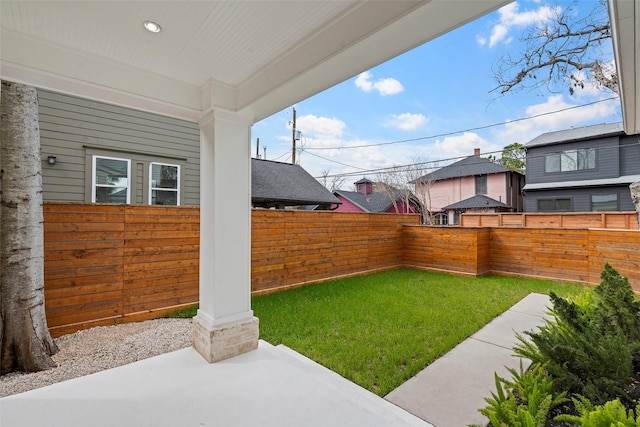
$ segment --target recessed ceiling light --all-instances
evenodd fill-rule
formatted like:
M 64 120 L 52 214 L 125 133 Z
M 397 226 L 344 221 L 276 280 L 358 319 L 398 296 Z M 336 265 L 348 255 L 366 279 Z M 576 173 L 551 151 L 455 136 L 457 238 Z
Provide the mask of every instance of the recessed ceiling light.
M 144 27 L 149 31 L 155 33 L 157 33 L 161 31 L 161 26 L 158 24 L 152 21 L 145 21 L 144 23 Z

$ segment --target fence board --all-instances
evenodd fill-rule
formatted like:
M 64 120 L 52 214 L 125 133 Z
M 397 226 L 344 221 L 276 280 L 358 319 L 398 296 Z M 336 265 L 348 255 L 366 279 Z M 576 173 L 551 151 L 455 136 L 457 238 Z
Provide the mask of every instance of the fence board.
M 636 212 L 569 212 L 565 213 L 466 213 L 461 215 L 459 224 L 463 227 L 490 226 L 495 227 L 522 227 L 573 228 L 596 228 L 627 229 L 638 230 L 638 221 Z
M 603 264 L 609 262 L 630 280 L 636 292 L 640 293 L 640 232 L 636 230 L 549 228 L 548 224 L 561 219 L 545 219 L 546 227 L 515 227 L 514 216 L 502 216 L 500 227 L 420 227 L 418 215 L 405 215 L 255 210 L 252 214 L 251 292 L 261 293 L 331 278 L 403 266 L 445 271 L 475 276 L 490 272 L 593 283 L 598 283 Z M 48 322 L 53 336 L 91 326 L 152 318 L 169 310 L 196 303 L 198 299 L 199 261 L 199 209 L 194 207 L 170 208 L 165 215 L 164 207 L 101 205 L 85 205 L 46 203 L 44 207 L 45 221 L 45 296 Z M 611 223 L 628 222 L 630 217 L 616 215 L 602 219 Z M 481 225 L 496 221 L 493 217 L 481 221 Z

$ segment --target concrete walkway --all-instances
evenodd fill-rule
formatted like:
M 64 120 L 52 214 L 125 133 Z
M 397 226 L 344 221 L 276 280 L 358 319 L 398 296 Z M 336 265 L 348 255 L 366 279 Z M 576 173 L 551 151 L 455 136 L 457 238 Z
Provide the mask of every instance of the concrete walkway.
M 24 393 L 0 399 L 0 427 L 104 427 L 135 427 L 270 426 L 379 426 L 431 426 L 424 421 L 285 347 L 274 347 L 262 340 L 257 350 L 214 364 L 208 364 L 192 347 Z
M 532 294 L 383 399 L 358 386 L 286 347 L 276 347 L 261 341 L 257 350 L 210 365 L 191 348 L 181 350 L 24 393 L 0 399 L 0 427 L 91 426 L 155 426 L 226 426 L 420 426 L 455 427 L 484 421 L 477 409 L 484 406 L 484 399 L 494 388 L 493 371 L 504 373 L 504 365 L 517 366 L 519 359 L 511 357 L 516 331 L 529 330 L 540 324 L 548 301 L 546 296 Z
M 520 358 L 514 357 L 512 349 L 517 342 L 516 333 L 533 330 L 544 323 L 550 303 L 548 296 L 539 294 L 530 294 L 469 338 L 385 397 L 389 401 L 437 427 L 452 427 L 465 426 L 476 423 L 484 425 L 489 421 L 477 411 L 486 405 L 484 397 L 489 397 L 491 392 L 495 390 L 494 371 L 504 377 L 508 377 L 506 366 L 519 369 Z

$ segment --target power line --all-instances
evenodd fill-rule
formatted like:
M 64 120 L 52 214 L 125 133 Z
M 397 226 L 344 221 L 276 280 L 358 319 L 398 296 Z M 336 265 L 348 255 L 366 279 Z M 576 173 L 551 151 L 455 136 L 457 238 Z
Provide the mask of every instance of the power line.
M 326 178 L 356 176 L 358 176 L 364 173 L 367 174 L 382 174 L 402 172 L 404 170 L 410 170 L 414 172 L 433 170 L 435 170 L 445 166 L 438 166 L 439 163 L 448 163 L 470 157 L 471 156 L 458 156 L 444 159 L 420 162 L 409 164 L 393 166 L 381 168 L 365 170 L 358 171 L 327 175 Z M 598 147 L 592 147 L 596 152 L 611 149 L 619 149 L 636 145 L 640 145 L 640 139 L 639 141 L 620 145 L 610 145 Z M 548 153 L 532 156 L 526 156 L 520 160 L 530 160 L 534 159 L 545 158 Z M 486 155 L 502 153 L 502 150 L 488 152 L 482 154 Z M 313 177 L 317 179 L 324 178 L 324 177 Z M 324 159 L 331 161 L 330 159 Z M 433 164 L 433 166 L 427 166 Z
M 568 107 L 555 111 L 537 114 L 532 116 L 509 120 L 503 122 L 480 126 L 472 128 L 433 135 L 401 140 L 353 146 L 331 147 L 305 147 L 305 150 L 329 150 L 344 149 L 363 148 L 412 142 L 449 136 L 472 131 L 487 129 L 493 127 L 502 126 L 518 122 L 532 119 L 588 106 L 603 102 L 619 99 L 619 97 L 612 97 L 595 101 L 585 104 Z
M 355 166 L 350 165 L 337 161 L 309 152 L 308 154 L 321 159 L 344 166 L 349 167 L 354 169 L 358 169 L 362 171 L 367 171 L 366 169 Z

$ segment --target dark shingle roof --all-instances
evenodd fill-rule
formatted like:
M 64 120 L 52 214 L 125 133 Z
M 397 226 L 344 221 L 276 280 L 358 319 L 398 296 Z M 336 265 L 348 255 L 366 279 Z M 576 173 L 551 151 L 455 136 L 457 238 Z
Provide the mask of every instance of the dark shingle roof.
M 578 128 L 574 128 L 551 132 L 544 133 L 533 139 L 525 144 L 525 147 L 528 148 L 547 145 L 551 145 L 575 141 L 588 139 L 624 133 L 623 127 L 621 122 L 616 123 L 592 125 Z
M 388 191 L 378 191 L 372 192 L 366 195 L 358 192 L 337 190 L 334 194 L 338 194 L 358 206 L 366 212 L 375 213 L 379 213 L 387 211 L 394 204 Z M 390 187 L 393 191 L 396 201 L 403 199 L 404 195 L 402 191 L 396 188 Z M 412 194 L 410 194 L 410 203 L 416 206 L 420 206 L 419 200 Z M 383 184 L 377 184 L 372 181 L 367 181 L 372 183 L 375 185 L 385 185 Z
M 512 172 L 512 170 L 483 158 L 476 156 L 471 156 L 458 161 L 417 179 L 413 181 L 414 183 L 425 182 L 433 182 L 441 180 L 461 177 L 499 173 Z
M 356 184 L 367 183 L 372 183 L 374 182 L 366 178 L 363 178 L 359 180 L 354 183 L 354 184 L 358 185 Z
M 484 195 L 477 195 L 472 197 L 449 205 L 442 208 L 443 210 L 462 209 L 485 208 L 511 208 L 511 207 L 501 202 L 495 200 Z
M 254 204 L 267 206 L 281 204 L 290 206 L 299 205 L 333 205 L 342 203 L 335 196 L 300 166 L 286 163 L 265 160 L 251 159 L 252 173 L 251 197 Z
M 366 195 L 358 192 L 346 191 L 339 190 L 334 193 L 340 195 L 361 208 L 366 212 L 375 213 L 385 212 L 392 204 L 391 198 L 385 193 L 377 192 L 373 192 Z

